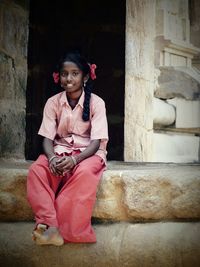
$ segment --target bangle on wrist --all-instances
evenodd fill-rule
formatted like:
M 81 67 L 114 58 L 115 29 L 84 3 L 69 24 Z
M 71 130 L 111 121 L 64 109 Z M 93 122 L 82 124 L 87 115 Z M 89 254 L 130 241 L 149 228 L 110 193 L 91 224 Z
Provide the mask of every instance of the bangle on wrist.
M 72 161 L 73 161 L 75 167 L 77 165 L 77 161 L 75 157 L 74 156 L 70 156 Z
M 53 159 L 57 157 L 58 156 L 54 155 L 47 161 L 49 161 L 49 165 Z

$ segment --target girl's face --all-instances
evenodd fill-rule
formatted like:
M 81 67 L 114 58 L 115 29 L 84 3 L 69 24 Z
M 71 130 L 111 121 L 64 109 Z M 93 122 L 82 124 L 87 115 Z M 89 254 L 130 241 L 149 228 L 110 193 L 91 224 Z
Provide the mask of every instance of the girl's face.
M 60 77 L 61 87 L 64 88 L 68 96 L 75 96 L 79 97 L 82 92 L 83 84 L 84 80 L 84 76 L 82 70 L 80 70 L 76 64 L 72 62 L 68 61 L 66 61 L 65 63 L 64 61 L 63 67 L 60 72 Z

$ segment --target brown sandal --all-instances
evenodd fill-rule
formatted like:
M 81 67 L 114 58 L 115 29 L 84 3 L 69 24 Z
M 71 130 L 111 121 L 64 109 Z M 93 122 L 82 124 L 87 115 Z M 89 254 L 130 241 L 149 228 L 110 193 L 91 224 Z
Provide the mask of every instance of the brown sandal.
M 42 236 L 44 232 L 48 229 L 48 226 L 45 224 L 38 224 L 34 230 L 33 229 L 32 236 L 32 240 L 35 241 L 36 241 L 36 238 L 38 238 Z
M 38 224 L 36 228 L 33 232 L 32 237 L 34 241 L 35 241 L 37 245 L 51 245 L 60 246 L 64 244 L 64 241 L 57 228 L 53 229 L 50 226 L 50 229 L 47 225 L 43 224 Z M 46 230 L 50 232 L 47 234 Z M 45 233 L 46 231 L 46 235 Z

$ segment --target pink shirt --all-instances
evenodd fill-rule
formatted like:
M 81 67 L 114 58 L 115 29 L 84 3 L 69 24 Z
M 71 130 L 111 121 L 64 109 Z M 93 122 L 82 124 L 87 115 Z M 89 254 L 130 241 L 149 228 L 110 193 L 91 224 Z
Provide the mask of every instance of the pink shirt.
M 106 114 L 105 104 L 103 100 L 95 94 L 91 94 L 90 105 L 90 120 L 86 122 L 82 120 L 83 105 L 85 93 L 84 94 L 84 90 L 77 104 L 73 110 L 71 108 L 68 102 L 65 92 L 62 92 L 48 99 L 44 108 L 43 117 L 42 123 L 40 128 L 38 134 L 54 141 L 54 152 L 60 154 L 65 152 L 70 153 L 74 150 L 78 150 L 82 151 L 89 145 L 91 140 L 99 139 L 101 140 L 99 149 L 96 154 L 103 158 L 105 162 L 107 153 L 106 148 L 108 140 L 108 128 Z

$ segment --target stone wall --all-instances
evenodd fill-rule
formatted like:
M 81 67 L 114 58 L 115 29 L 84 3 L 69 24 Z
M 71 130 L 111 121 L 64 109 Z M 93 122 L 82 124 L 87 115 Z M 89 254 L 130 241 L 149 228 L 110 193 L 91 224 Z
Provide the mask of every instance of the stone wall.
M 8 1 L 4 0 L 0 2 L 0 73 L 1 77 L 0 82 L 0 130 L 1 134 L 0 143 L 0 153 L 2 157 L 24 159 L 25 135 L 26 97 L 27 67 L 27 57 L 28 35 L 28 1 Z
M 155 49 L 156 85 L 154 95 L 154 127 L 153 142 L 152 161 L 161 162 L 200 162 L 200 95 L 200 72 L 193 64 L 196 57 L 197 59 L 200 52 L 200 34 L 193 34 L 199 32 L 199 20 L 200 10 L 198 1 L 178 0 L 174 1 L 162 0 L 157 0 L 156 9 L 156 28 Z

